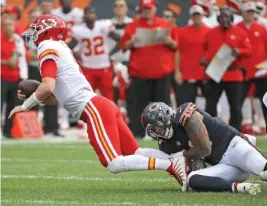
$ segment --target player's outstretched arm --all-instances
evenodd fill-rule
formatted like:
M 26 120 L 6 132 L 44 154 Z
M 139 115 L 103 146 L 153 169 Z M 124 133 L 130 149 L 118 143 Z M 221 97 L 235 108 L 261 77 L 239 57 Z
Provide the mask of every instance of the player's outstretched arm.
M 190 118 L 187 121 L 184 126 L 185 129 L 189 138 L 192 143 L 192 147 L 187 151 L 184 152 L 184 156 L 190 159 L 196 160 L 207 156 L 211 153 L 211 145 L 208 134 L 207 130 L 202 120 L 202 116 L 199 112 L 195 111 L 194 111 Z

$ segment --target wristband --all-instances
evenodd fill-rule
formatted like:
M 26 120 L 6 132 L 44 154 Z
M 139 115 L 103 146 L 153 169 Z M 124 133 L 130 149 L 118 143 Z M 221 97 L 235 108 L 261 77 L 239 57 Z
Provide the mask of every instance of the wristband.
M 26 99 L 22 105 L 22 107 L 23 111 L 27 111 L 31 109 L 37 105 L 38 104 L 42 102 L 37 98 L 37 97 L 35 93 L 35 92 L 27 99 Z

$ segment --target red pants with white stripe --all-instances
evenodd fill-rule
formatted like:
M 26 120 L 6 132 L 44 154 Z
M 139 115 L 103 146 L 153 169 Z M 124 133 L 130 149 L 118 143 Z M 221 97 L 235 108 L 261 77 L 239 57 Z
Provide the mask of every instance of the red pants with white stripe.
M 93 90 L 98 89 L 100 90 L 102 96 L 103 96 L 111 100 L 114 100 L 114 93 L 113 86 L 112 81 L 113 83 L 113 71 L 111 67 L 109 68 L 94 69 L 82 67 L 82 69 L 83 73 L 87 80 L 91 85 L 93 89 Z
M 90 100 L 86 106 L 82 114 L 81 118 L 87 125 L 87 131 L 90 142 L 97 154 L 102 165 L 106 167 L 108 164 L 110 162 L 118 156 L 123 155 L 123 156 L 130 155 L 134 154 L 139 147 L 132 133 L 126 124 L 117 106 L 113 102 L 106 98 L 101 96 L 96 96 Z

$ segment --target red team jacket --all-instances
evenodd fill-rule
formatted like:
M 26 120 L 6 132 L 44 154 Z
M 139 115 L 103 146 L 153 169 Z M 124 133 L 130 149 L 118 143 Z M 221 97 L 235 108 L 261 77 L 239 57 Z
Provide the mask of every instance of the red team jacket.
M 129 64 L 129 74 L 132 76 L 141 78 L 152 79 L 156 79 L 161 78 L 168 74 L 172 72 L 174 68 L 174 55 L 175 51 L 164 45 L 160 44 L 154 44 L 156 45 L 144 46 L 146 47 L 135 48 L 131 49 L 131 54 Z M 178 42 L 177 33 L 174 28 L 163 19 L 155 16 L 154 20 L 154 24 L 150 25 L 142 18 L 137 18 L 131 23 L 126 26 L 125 32 L 120 42 L 121 49 L 124 49 L 124 46 L 127 41 L 130 40 L 135 33 L 137 28 L 169 28 L 171 32 L 171 37 Z
M 179 36 L 179 48 L 178 48 L 180 52 L 180 70 L 183 76 L 184 81 L 185 80 L 203 80 L 204 78 L 204 69 L 199 63 L 200 59 L 202 58 L 205 53 L 205 39 L 207 34 L 210 30 L 208 27 L 203 24 L 198 28 L 197 28 L 191 25 L 180 29 Z
M 251 43 L 252 49 L 252 54 L 249 58 L 243 59 L 242 64 L 247 70 L 247 79 L 251 79 L 255 78 L 256 66 L 258 64 L 262 62 L 267 59 L 267 32 L 266 28 L 259 24 L 255 22 L 254 21 L 249 29 L 243 22 L 240 23 L 236 25 L 248 34 L 247 35 Z
M 242 65 L 241 63 L 243 59 L 250 56 L 252 52 L 251 45 L 249 40 L 246 34 L 242 29 L 237 26 L 233 26 L 226 30 L 224 30 L 219 26 L 214 28 L 208 33 L 206 37 L 206 41 L 205 41 L 207 49 L 204 56 L 209 62 L 213 58 L 218 50 L 223 44 L 228 44 L 231 48 L 235 49 L 234 48 L 238 49 L 239 53 L 239 54 L 236 60 L 229 66 L 232 67 L 241 67 Z M 231 71 L 226 71 L 222 79 L 222 81 L 243 81 L 243 77 L 242 72 L 241 70 L 235 70 Z

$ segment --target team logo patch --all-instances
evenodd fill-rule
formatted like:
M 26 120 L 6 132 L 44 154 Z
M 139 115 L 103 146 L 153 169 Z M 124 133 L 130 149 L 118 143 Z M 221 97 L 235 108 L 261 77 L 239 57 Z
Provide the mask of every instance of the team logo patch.
M 260 35 L 259 32 L 256 31 L 254 34 L 255 36 L 259 36 Z
M 235 35 L 231 35 L 230 37 L 233 41 L 234 39 L 235 41 L 236 37 Z
M 48 55 L 52 55 L 59 56 L 59 55 L 58 51 L 57 51 L 53 49 L 49 49 L 44 51 L 39 55 L 39 60 Z
M 152 103 L 154 104 L 150 105 L 149 110 L 151 112 L 156 111 L 160 106 L 160 104 L 158 103 Z

